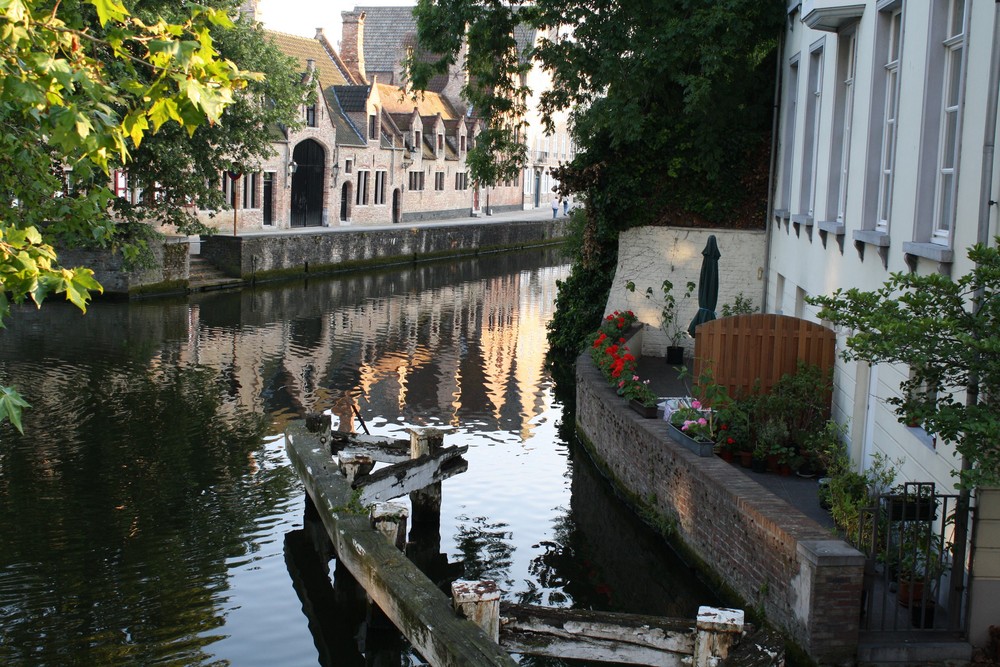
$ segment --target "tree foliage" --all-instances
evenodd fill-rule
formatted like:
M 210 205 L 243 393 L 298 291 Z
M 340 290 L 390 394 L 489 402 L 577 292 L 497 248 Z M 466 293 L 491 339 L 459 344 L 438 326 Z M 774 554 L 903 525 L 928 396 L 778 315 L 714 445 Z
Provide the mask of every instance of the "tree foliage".
M 822 307 L 819 316 L 852 331 L 843 354 L 846 360 L 858 359 L 872 363 L 897 363 L 909 365 L 911 376 L 901 384 L 901 395 L 886 398 L 904 422 L 921 424 L 928 432 L 956 445 L 956 451 L 969 465 L 959 473 L 959 484 L 967 488 L 1000 483 L 1000 413 L 995 402 L 1000 393 L 1000 251 L 978 243 L 967 252 L 975 268 L 955 280 L 940 274 L 895 273 L 881 288 L 873 291 L 837 290 L 832 295 L 809 298 L 809 302 Z
M 172 21 L 132 13 L 117 0 L 0 0 L 0 327 L 12 304 L 29 299 L 39 306 L 51 294 L 61 294 L 84 311 L 92 290 L 101 290 L 90 269 L 60 267 L 53 244 L 56 239 L 109 243 L 115 227 L 106 209 L 112 197 L 107 187 L 109 168 L 127 163 L 143 140 L 170 126 L 183 127 L 189 136 L 201 126 L 217 124 L 242 87 L 261 76 L 241 70 L 218 52 L 212 35 L 234 25 L 224 9 L 191 4 Z M 19 427 L 20 409 L 27 406 L 14 390 L 6 389 L 0 395 L 0 415 Z
M 573 267 L 574 276 L 560 288 L 559 313 L 584 297 L 568 287 L 587 285 L 587 298 L 594 297 L 594 285 L 609 286 L 611 277 L 599 273 L 614 265 L 619 230 L 660 220 L 683 218 L 733 226 L 762 223 L 765 217 L 767 158 L 774 87 L 774 54 L 785 14 L 782 3 L 747 0 L 546 0 L 500 3 L 485 0 L 419 0 L 415 12 L 422 51 L 407 63 L 414 87 L 422 87 L 456 60 L 466 35 L 468 44 L 464 60 L 469 82 L 464 91 L 475 113 L 489 121 L 490 130 L 469 153 L 472 176 L 487 184 L 516 176 L 523 165 L 523 114 L 529 93 L 524 77 L 534 62 L 551 74 L 552 88 L 541 92 L 541 111 L 548 130 L 555 112 L 569 110 L 578 151 L 573 161 L 554 170 L 564 193 L 573 192 L 587 202 L 588 250 Z M 538 30 L 545 36 L 525 53 L 517 53 L 515 30 Z M 562 340 L 579 340 L 594 323 L 575 331 L 555 334 Z

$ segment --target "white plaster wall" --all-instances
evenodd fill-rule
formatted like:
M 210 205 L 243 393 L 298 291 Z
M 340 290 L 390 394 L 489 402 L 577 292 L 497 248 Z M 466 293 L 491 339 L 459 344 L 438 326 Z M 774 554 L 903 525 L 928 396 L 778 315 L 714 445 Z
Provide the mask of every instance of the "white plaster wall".
M 668 278 L 674 285 L 674 294 L 678 301 L 679 319 L 685 329 L 698 309 L 696 288 L 689 300 L 681 299 L 688 281 L 698 283 L 703 258 L 701 253 L 710 235 L 715 235 L 721 255 L 719 262 L 719 297 L 717 311 L 725 304 L 732 304 L 736 296 L 741 293 L 759 307 L 761 303 L 765 252 L 765 233 L 754 231 L 664 227 L 649 226 L 629 229 L 619 235 L 618 263 L 605 313 L 617 310 L 632 310 L 645 326 L 641 355 L 664 356 L 668 340 L 660 327 L 661 283 Z M 682 345 L 693 350 L 694 340 L 685 334 Z M 625 288 L 628 281 L 636 283 L 634 293 Z M 653 298 L 645 298 L 647 286 L 653 288 Z

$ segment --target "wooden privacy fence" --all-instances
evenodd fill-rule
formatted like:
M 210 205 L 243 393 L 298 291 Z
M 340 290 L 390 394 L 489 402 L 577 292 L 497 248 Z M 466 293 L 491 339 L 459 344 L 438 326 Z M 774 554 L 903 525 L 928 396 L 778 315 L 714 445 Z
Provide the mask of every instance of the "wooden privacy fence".
M 696 330 L 694 372 L 696 379 L 708 367 L 716 383 L 727 388 L 731 396 L 749 393 L 759 381 L 759 389 L 766 393 L 783 374 L 795 373 L 799 360 L 817 366 L 825 373 L 831 372 L 835 359 L 836 335 L 831 329 L 803 319 L 775 314 L 748 314 L 717 319 L 698 326 Z

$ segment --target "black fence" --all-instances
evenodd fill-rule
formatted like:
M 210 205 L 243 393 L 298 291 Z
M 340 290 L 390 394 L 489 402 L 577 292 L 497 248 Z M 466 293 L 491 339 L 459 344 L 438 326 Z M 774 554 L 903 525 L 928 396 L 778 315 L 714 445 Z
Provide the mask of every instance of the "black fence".
M 939 494 L 933 483 L 911 482 L 890 493 L 879 496 L 873 506 L 862 510 L 857 546 L 866 554 L 862 630 L 877 632 L 937 633 L 964 636 L 967 628 L 967 597 L 972 510 L 958 495 Z

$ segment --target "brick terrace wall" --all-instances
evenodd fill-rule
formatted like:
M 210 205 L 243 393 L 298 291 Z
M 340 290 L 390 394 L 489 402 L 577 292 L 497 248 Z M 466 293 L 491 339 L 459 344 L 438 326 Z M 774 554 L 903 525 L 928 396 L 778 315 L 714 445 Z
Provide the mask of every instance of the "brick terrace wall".
M 632 309 L 646 327 L 642 354 L 664 356 L 667 339 L 660 329 L 661 283 L 668 278 L 674 285 L 673 293 L 678 301 L 678 319 L 685 330 L 698 309 L 696 288 L 689 300 L 681 299 L 688 281 L 698 283 L 703 258 L 701 254 L 710 235 L 715 235 L 722 256 L 719 262 L 719 287 L 718 312 L 726 304 L 731 304 L 739 293 L 752 299 L 755 305 L 760 306 L 763 290 L 763 275 L 766 235 L 761 231 L 647 226 L 629 229 L 619 235 L 618 265 L 605 312 Z M 693 351 L 694 340 L 685 334 L 681 344 Z M 635 292 L 629 292 L 625 287 L 628 280 L 635 282 Z M 646 287 L 652 287 L 653 298 L 645 298 Z
M 816 523 L 718 457 L 698 457 L 671 439 L 664 420 L 644 419 L 626 406 L 610 387 L 586 353 L 577 359 L 577 426 L 594 458 L 626 496 L 651 504 L 656 511 L 676 525 L 678 536 L 698 559 L 744 599 L 745 605 L 762 609 L 769 621 L 778 627 L 822 665 L 853 665 L 858 643 L 864 556 L 843 541 L 835 539 Z
M 401 226 L 388 230 L 325 231 L 316 233 L 239 236 L 214 236 L 202 241 L 201 255 L 230 275 L 247 279 L 263 280 L 297 274 L 323 273 L 349 269 L 365 264 L 388 264 L 436 257 L 478 253 L 483 251 L 525 247 L 555 243 L 565 235 L 565 220 L 507 222 L 499 224 L 466 224 L 418 228 Z

